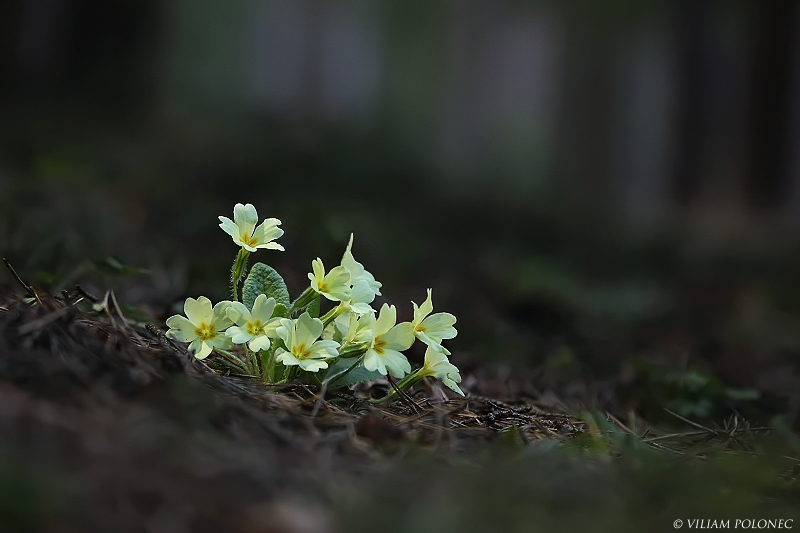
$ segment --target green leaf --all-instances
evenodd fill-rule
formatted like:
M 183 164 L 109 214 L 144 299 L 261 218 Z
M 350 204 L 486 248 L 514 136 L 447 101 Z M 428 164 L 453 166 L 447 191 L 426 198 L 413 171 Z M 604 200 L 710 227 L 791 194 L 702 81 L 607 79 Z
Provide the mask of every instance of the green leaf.
M 272 314 L 272 317 L 280 317 L 285 318 L 289 316 L 289 309 L 283 304 L 277 302 Z
M 328 386 L 329 390 L 334 390 L 356 384 L 381 378 L 383 376 L 380 372 L 374 371 L 369 371 L 364 368 L 363 362 L 359 362 L 357 366 L 343 377 L 336 379 L 336 377 L 344 373 L 353 365 L 354 361 L 352 358 L 342 358 L 328 368 L 325 379 L 331 381 Z
M 262 263 L 255 263 L 251 269 L 249 274 L 246 279 L 242 291 L 242 301 L 247 308 L 251 310 L 255 300 L 260 294 L 264 294 L 275 299 L 277 304 L 284 305 L 287 309 L 290 305 L 290 297 L 285 282 L 278 272 L 271 267 Z
M 306 310 L 312 318 L 319 318 L 320 314 L 320 297 L 318 296 L 305 308 Z

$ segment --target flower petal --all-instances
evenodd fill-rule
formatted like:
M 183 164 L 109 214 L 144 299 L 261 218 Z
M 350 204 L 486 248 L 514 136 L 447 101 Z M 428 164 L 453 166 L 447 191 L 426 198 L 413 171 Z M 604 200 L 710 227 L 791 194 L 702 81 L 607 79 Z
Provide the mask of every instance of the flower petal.
M 443 380 L 442 378 L 442 383 L 449 388 L 462 396 L 465 396 L 464 392 L 458 387 L 457 383 L 453 380 L 448 378 L 444 378 Z
M 351 299 L 351 306 L 355 304 L 369 304 L 373 302 L 377 293 L 372 290 L 367 280 L 363 279 L 356 279 L 353 284 Z
M 394 326 L 386 333 L 380 336 L 385 343 L 385 349 L 403 351 L 409 349 L 413 343 L 415 338 L 413 332 L 413 328 L 411 322 L 404 322 Z
M 380 336 L 388 332 L 396 323 L 396 310 L 395 306 L 384 303 L 381 308 L 377 319 L 373 328 L 373 332 L 376 337 Z
M 252 340 L 253 336 L 248 333 L 244 327 L 234 326 L 230 326 L 225 333 L 227 337 L 229 337 L 234 344 L 243 344 Z
M 228 218 L 223 216 L 219 216 L 220 223 L 219 227 L 233 238 L 234 242 L 238 244 L 238 240 L 240 236 L 240 231 L 238 226 L 233 221 Z
M 350 288 L 346 286 L 338 286 L 321 293 L 324 296 L 329 300 L 336 302 L 346 301 L 350 298 L 351 292 Z
M 225 335 L 220 334 L 213 338 L 205 342 L 213 348 L 224 349 L 231 349 L 233 346 L 231 339 Z
M 372 313 L 374 313 L 374 309 L 367 303 L 350 303 L 349 306 L 350 310 L 355 314 L 360 316 Z
M 184 306 L 184 312 L 191 323 L 197 326 L 204 322 L 208 324 L 212 323 L 213 313 L 211 301 L 206 296 L 201 296 L 197 299 L 195 299 L 190 297 L 186 299 Z
M 271 339 L 266 335 L 260 335 L 249 342 L 249 347 L 252 351 L 257 352 L 263 350 L 268 350 L 271 345 Z
M 224 300 L 219 302 L 213 307 L 212 316 L 212 321 L 216 330 L 221 331 L 232 325 L 233 321 L 228 317 L 227 312 L 232 302 L 230 301 Z
M 373 275 L 365 269 L 361 263 L 355 260 L 352 251 L 354 235 L 351 233 L 350 239 L 341 261 L 341 265 L 348 269 L 351 275 L 351 282 L 354 286 L 358 282 L 363 282 L 368 290 L 372 295 L 371 299 L 353 299 L 356 301 L 371 303 L 375 295 L 381 295 L 380 291 L 381 283 L 376 281 Z
M 318 291 L 328 299 L 334 301 L 347 301 L 351 298 L 352 291 L 350 287 L 350 273 L 346 268 L 340 265 L 332 269 L 324 278 L 323 282 L 325 290 Z
M 349 291 L 350 278 L 350 274 L 348 270 L 340 265 L 341 266 L 334 267 L 325 277 L 325 283 L 332 287 L 348 287 Z
M 279 338 L 283 340 L 286 347 L 291 348 L 294 336 L 294 332 L 295 328 L 293 320 L 287 318 L 283 318 L 279 320 L 281 325 L 276 328 L 276 333 Z
M 269 320 L 262 328 L 262 334 L 270 338 L 279 338 L 277 333 L 277 329 L 282 325 L 282 317 L 277 317 Z
M 251 313 L 243 303 L 237 301 L 235 302 L 231 302 L 227 310 L 227 316 L 231 321 L 239 326 L 245 326 L 246 323 L 251 320 Z
M 372 349 L 371 349 L 366 352 L 364 356 L 363 363 L 365 369 L 371 372 L 378 371 L 383 375 L 387 375 L 387 370 L 384 361 L 378 353 Z
M 316 359 L 333 358 L 338 356 L 339 343 L 332 340 L 319 340 L 312 345 L 310 349 L 310 357 Z
M 428 347 L 424 355 L 424 368 L 427 373 L 428 370 L 433 371 L 435 367 L 443 362 L 449 362 L 448 358 L 441 352 L 430 347 Z
M 280 244 L 275 242 L 271 242 L 264 245 L 259 246 L 259 248 L 270 249 L 282 251 L 285 251 L 285 248 Z
M 320 370 L 328 368 L 328 363 L 322 360 L 312 359 L 306 359 L 299 362 L 299 366 L 304 370 L 310 372 L 316 372 Z
M 385 367 L 392 376 L 392 377 L 400 379 L 411 371 L 411 366 L 405 355 L 396 350 L 384 349 L 384 353 L 380 356 L 385 366 Z
M 276 303 L 275 299 L 272 297 L 268 297 L 263 293 L 256 297 L 254 302 L 251 316 L 253 320 L 259 320 L 263 323 L 267 323 L 272 316 Z
M 255 226 L 258 221 L 258 215 L 255 207 L 251 204 L 242 205 L 241 203 L 237 203 L 234 207 L 234 220 L 241 234 L 245 234 L 249 237 L 252 236 Z
M 305 311 L 297 320 L 295 326 L 296 332 L 296 336 L 293 341 L 293 345 L 299 345 L 303 344 L 308 348 L 318 339 L 321 334 L 323 329 L 323 325 L 321 320 L 313 318 Z
M 414 318 L 413 323 L 416 325 L 422 322 L 422 320 L 426 317 L 433 311 L 432 296 L 432 289 L 428 288 L 427 291 L 427 297 L 425 301 L 418 307 L 412 302 L 414 306 Z
M 424 365 L 422 370 L 425 375 L 432 376 L 443 381 L 447 378 L 455 383 L 462 381 L 458 368 L 449 362 L 448 358 L 442 353 L 430 347 L 426 349 Z
M 279 348 L 276 352 L 275 360 L 281 363 L 286 366 L 290 366 L 299 365 L 300 361 L 290 352 Z
M 265 219 L 258 227 L 256 227 L 253 232 L 253 238 L 256 239 L 258 248 L 266 247 L 268 243 L 282 236 L 285 232 L 277 226 L 282 222 L 275 218 Z
M 309 273 L 309 277 L 312 282 L 312 286 L 315 286 L 315 290 L 317 290 L 319 285 L 324 281 L 325 275 L 324 264 L 320 258 L 316 258 L 316 259 L 312 261 L 312 265 L 313 275 Z M 313 284 L 316 283 L 316 285 Z
M 189 348 L 195 350 L 195 357 L 199 360 L 205 359 L 211 353 L 212 349 L 211 345 L 205 341 L 193 341 Z
M 440 342 L 444 339 L 452 339 L 457 335 L 457 331 L 453 326 L 456 322 L 456 317 L 451 313 L 436 313 L 427 317 L 420 323 L 426 334 Z
M 348 269 L 351 274 L 354 278 L 359 278 L 365 271 L 365 270 L 362 264 L 355 260 L 352 254 L 352 247 L 354 239 L 354 235 L 351 233 L 349 241 L 341 261 L 341 265 Z
M 456 322 L 457 320 L 455 316 L 449 313 L 443 312 L 430 315 L 421 322 L 427 330 L 440 330 L 452 327 Z
M 170 329 L 166 332 L 167 337 L 183 342 L 189 342 L 197 338 L 195 331 L 197 327 L 186 318 L 180 315 L 175 315 L 166 320 L 167 325 Z

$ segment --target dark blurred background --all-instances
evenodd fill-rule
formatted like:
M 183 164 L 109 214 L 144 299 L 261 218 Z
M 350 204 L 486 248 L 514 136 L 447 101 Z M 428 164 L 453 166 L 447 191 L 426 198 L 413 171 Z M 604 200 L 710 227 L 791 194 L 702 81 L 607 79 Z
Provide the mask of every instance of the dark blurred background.
M 253 257 L 281 270 L 295 296 L 302 290 L 313 257 L 336 264 L 351 232 L 356 234 L 354 253 L 383 283 L 385 299 L 398 305 L 403 319 L 433 286 L 435 307 L 458 315 L 461 335 L 451 343 L 455 360 L 477 376 L 467 387 L 495 395 L 511 387 L 508 376 L 526 368 L 523 392 L 558 405 L 617 404 L 655 413 L 665 404 L 687 416 L 709 416 L 749 407 L 796 416 L 800 405 L 800 150 L 800 6 L 792 0 L 664 1 L 305 1 L 9 0 L 0 5 L 0 252 L 42 289 L 57 290 L 82 282 L 97 292 L 113 286 L 128 304 L 148 310 L 161 320 L 187 295 L 223 299 L 235 247 L 217 226 L 217 215 L 231 216 L 234 202 L 253 202 L 262 216 L 283 219 L 285 253 L 261 252 Z

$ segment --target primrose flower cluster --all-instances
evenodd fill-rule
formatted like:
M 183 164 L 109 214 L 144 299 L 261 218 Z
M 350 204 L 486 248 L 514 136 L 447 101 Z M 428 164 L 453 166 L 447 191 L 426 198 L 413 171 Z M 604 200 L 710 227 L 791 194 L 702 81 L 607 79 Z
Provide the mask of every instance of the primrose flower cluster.
M 413 302 L 413 320 L 398 323 L 396 306 L 383 304 L 378 311 L 371 306 L 383 285 L 354 258 L 352 234 L 339 264 L 327 270 L 320 257 L 312 261 L 308 288 L 292 302 L 282 277 L 272 267 L 256 262 L 244 282 L 240 299 L 238 287 L 244 276 L 249 255 L 261 249 L 284 250 L 275 240 L 283 235 L 280 219 L 268 218 L 259 225 L 256 208 L 251 204 L 235 204 L 233 220 L 220 215 L 220 226 L 240 248 L 231 272 L 232 299 L 213 304 L 207 297 L 187 298 L 184 305 L 185 316 L 175 315 L 167 320 L 167 337 L 187 343 L 197 359 L 207 358 L 215 368 L 260 378 L 267 383 L 280 383 L 297 379 L 329 390 L 386 376 L 398 379 L 387 398 L 403 392 L 425 377 L 439 379 L 446 386 L 461 395 L 459 370 L 448 359 L 449 351 L 441 343 L 456 336 L 456 317 L 449 313 L 433 313 L 432 292 L 429 288 L 421 306 Z M 424 366 L 414 371 L 404 353 L 416 340 L 426 345 Z M 330 309 L 320 317 L 322 299 Z

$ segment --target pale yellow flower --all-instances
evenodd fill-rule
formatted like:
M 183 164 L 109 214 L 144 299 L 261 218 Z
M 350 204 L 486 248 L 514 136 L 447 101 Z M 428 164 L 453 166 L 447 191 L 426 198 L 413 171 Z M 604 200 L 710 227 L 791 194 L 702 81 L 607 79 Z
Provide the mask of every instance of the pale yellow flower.
M 325 359 L 337 358 L 339 343 L 332 340 L 318 340 L 323 330 L 323 325 L 321 320 L 311 317 L 306 311 L 297 320 L 281 319 L 281 325 L 277 329 L 277 334 L 284 342 L 286 348 L 278 348 L 275 353 L 276 360 L 287 366 L 297 365 L 305 371 L 315 372 L 329 367 Z
M 225 335 L 225 330 L 233 323 L 226 315 L 231 302 L 223 301 L 213 306 L 208 298 L 202 296 L 197 299 L 187 298 L 184 307 L 186 317 L 179 315 L 175 315 L 166 320 L 166 324 L 170 328 L 167 332 L 167 336 L 178 341 L 190 343 L 189 348 L 195 355 L 197 359 L 205 359 L 214 348 L 225 349 L 232 347 L 231 339 Z
M 457 330 L 453 327 L 456 321 L 456 317 L 449 313 L 441 313 L 431 314 L 433 310 L 432 297 L 432 291 L 429 287 L 427 291 L 427 298 L 420 307 L 413 301 L 414 315 L 412 323 L 413 333 L 419 340 L 431 347 L 442 352 L 447 355 L 451 353 L 441 345 L 442 341 L 446 339 L 453 339 L 457 334 Z
M 380 288 L 382 284 L 376 280 L 374 276 L 364 268 L 360 262 L 356 261 L 352 253 L 352 249 L 354 238 L 352 233 L 348 244 L 341 261 L 341 265 L 345 267 L 349 272 L 351 277 L 350 282 L 354 290 L 354 303 L 371 303 L 376 295 L 381 296 Z
M 230 235 L 235 243 L 249 252 L 254 252 L 260 248 L 284 251 L 283 246 L 273 241 L 283 235 L 284 231 L 278 227 L 282 222 L 276 218 L 265 219 L 257 228 L 258 215 L 255 207 L 251 204 L 245 204 L 237 203 L 234 208 L 234 221 L 222 215 L 218 217 L 221 223 L 219 225 L 223 230 Z
M 441 380 L 445 386 L 463 396 L 465 396 L 457 384 L 461 382 L 461 377 L 458 368 L 454 365 L 450 363 L 446 355 L 440 351 L 434 348 L 429 346 L 426 350 L 423 367 L 419 371 L 419 375 L 422 377 L 430 376 Z
M 254 301 L 252 312 L 241 302 L 232 302 L 227 312 L 228 317 L 237 325 L 229 327 L 226 334 L 234 344 L 241 344 L 248 343 L 250 350 L 257 351 L 270 348 L 270 338 L 277 338 L 276 328 L 280 326 L 280 318 L 271 318 L 276 304 L 275 298 L 269 298 L 264 294 L 260 294 Z
M 372 314 L 364 317 L 371 320 L 372 341 L 369 348 L 365 354 L 363 363 L 365 368 L 370 371 L 377 371 L 384 375 L 389 374 L 396 378 L 401 378 L 411 371 L 410 363 L 401 351 L 406 350 L 413 344 L 414 336 L 411 330 L 411 324 L 407 322 L 396 325 L 396 308 L 384 303 L 376 320 Z
M 352 290 L 350 286 L 350 273 L 345 267 L 341 266 L 335 267 L 326 275 L 322 259 L 318 258 L 312 261 L 313 274 L 309 272 L 308 277 L 311 282 L 311 287 L 314 291 L 332 301 L 345 301 L 349 300 L 352 294 Z

